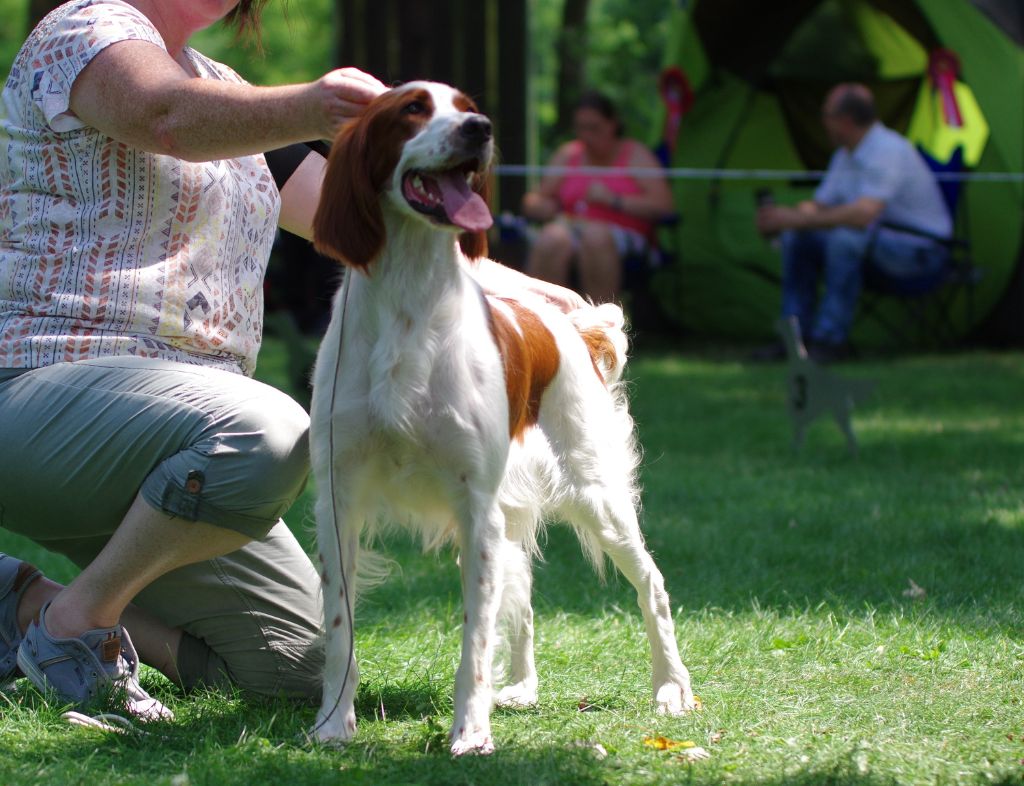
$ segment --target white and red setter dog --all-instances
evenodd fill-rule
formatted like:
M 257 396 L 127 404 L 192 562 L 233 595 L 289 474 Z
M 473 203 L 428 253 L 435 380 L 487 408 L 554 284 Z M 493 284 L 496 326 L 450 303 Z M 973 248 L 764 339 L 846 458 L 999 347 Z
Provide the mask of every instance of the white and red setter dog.
M 548 518 L 570 522 L 599 571 L 607 554 L 636 589 L 652 650 L 654 695 L 659 712 L 677 714 L 695 706 L 688 673 L 678 654 L 669 599 L 661 575 L 646 548 L 638 524 L 634 428 L 619 381 L 627 350 L 621 309 L 613 305 L 587 306 L 567 315 L 542 299 L 485 297 L 471 271 L 484 254 L 491 216 L 483 196 L 493 153 L 491 124 L 464 94 L 442 83 L 414 82 L 385 93 L 339 135 L 331 152 L 314 226 L 317 249 L 351 268 L 334 302 L 332 320 L 317 359 L 312 407 L 312 461 L 319 495 L 316 511 L 325 600 L 326 650 L 323 701 L 314 734 L 323 741 L 346 741 L 355 733 L 354 578 L 368 538 L 382 525 L 410 526 L 430 548 L 451 543 L 458 551 L 465 611 L 461 660 L 456 677 L 451 743 L 453 754 L 493 751 L 489 719 L 492 703 L 525 706 L 537 701 L 531 602 L 531 560 L 538 553 L 537 529 Z M 501 629 L 510 648 L 509 683 L 495 693 L 491 668 Z

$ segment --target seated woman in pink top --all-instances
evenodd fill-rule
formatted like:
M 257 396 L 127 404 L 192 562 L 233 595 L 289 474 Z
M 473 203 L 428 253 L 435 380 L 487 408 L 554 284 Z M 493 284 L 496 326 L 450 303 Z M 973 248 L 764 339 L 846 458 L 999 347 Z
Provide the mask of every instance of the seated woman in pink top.
M 612 102 L 600 92 L 587 92 L 578 103 L 574 115 L 575 139 L 560 146 L 549 163 L 553 167 L 573 169 L 608 166 L 608 174 L 594 174 L 583 171 L 545 175 L 538 188 L 525 194 L 521 208 L 526 218 L 546 222 L 535 239 L 527 263 L 528 275 L 566 286 L 575 265 L 580 292 L 597 303 L 616 300 L 621 287 L 623 257 L 647 250 L 656 221 L 674 212 L 671 193 L 656 158 L 642 143 L 622 137 L 622 126 Z M 655 170 L 655 176 L 637 177 L 614 170 L 624 168 Z

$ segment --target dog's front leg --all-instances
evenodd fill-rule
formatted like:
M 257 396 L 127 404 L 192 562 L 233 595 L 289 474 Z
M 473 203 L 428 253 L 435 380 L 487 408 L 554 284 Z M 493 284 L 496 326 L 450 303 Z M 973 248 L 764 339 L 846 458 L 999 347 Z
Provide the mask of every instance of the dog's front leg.
M 358 678 L 358 671 L 354 648 L 354 626 L 355 578 L 362 521 L 339 500 L 345 498 L 336 491 L 333 509 L 329 498 L 318 500 L 318 547 L 320 556 L 325 626 L 325 656 L 322 703 L 313 732 L 315 737 L 324 743 L 338 744 L 350 741 L 356 730 L 354 699 Z
M 460 561 L 464 606 L 464 623 L 461 659 L 456 676 L 453 723 L 451 733 L 451 751 L 454 756 L 469 753 L 489 754 L 494 750 L 489 721 L 492 699 L 492 672 L 496 633 L 496 622 L 503 582 L 501 555 L 503 551 L 504 519 L 496 502 L 491 500 L 489 508 L 476 515 L 471 515 L 467 524 L 462 527 Z

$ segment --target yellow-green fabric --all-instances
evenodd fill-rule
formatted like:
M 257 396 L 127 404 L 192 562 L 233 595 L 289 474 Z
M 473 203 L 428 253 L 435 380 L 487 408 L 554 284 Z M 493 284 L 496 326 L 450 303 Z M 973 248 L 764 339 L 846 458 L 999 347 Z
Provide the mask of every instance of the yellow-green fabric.
M 1024 173 L 1024 50 L 973 3 L 942 0 L 801 0 L 753 4 L 745 0 L 694 0 L 675 12 L 667 65 L 682 68 L 696 93 L 693 107 L 681 122 L 671 166 L 687 169 L 823 170 L 831 149 L 820 120 L 821 103 L 837 81 L 863 81 L 874 91 L 882 122 L 919 143 L 941 163 L 958 147 L 964 150 L 968 173 Z M 769 188 L 777 203 L 790 204 L 813 194 L 814 179 L 788 175 L 775 179 L 739 179 L 713 174 L 705 178 L 674 178 L 672 186 L 680 222 L 662 242 L 672 251 L 675 262 L 657 273 L 654 288 L 665 312 L 691 333 L 755 340 L 770 339 L 779 301 L 781 261 L 778 249 L 754 232 L 756 192 Z M 963 335 L 979 325 L 1001 301 L 1024 258 L 1024 182 L 1017 180 L 965 182 L 958 204 L 957 225 L 983 275 L 973 289 L 971 306 L 962 292 L 952 304 L 953 331 Z M 938 99 L 927 76 L 928 59 L 937 47 L 952 50 L 962 67 L 955 91 L 964 123 L 958 130 L 944 125 Z M 857 324 L 853 339 L 862 346 L 889 342 L 884 330 Z
M 946 122 L 943 116 L 942 101 L 939 91 L 927 81 L 922 85 L 916 107 L 906 134 L 909 139 L 918 144 L 937 160 L 945 162 L 951 158 L 957 148 L 963 148 L 964 165 L 973 169 L 980 161 L 989 137 L 988 123 L 970 87 L 959 80 L 954 85 L 954 94 L 963 124 L 957 128 Z

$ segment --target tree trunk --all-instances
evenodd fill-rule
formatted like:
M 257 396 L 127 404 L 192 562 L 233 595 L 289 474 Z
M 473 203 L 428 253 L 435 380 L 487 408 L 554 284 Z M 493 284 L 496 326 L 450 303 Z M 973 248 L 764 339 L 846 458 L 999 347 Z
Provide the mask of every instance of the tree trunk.
M 587 34 L 586 21 L 589 4 L 589 0 L 566 0 L 563 11 L 563 19 L 557 47 L 558 66 L 557 79 L 557 116 L 556 125 L 558 138 L 563 139 L 571 133 L 573 109 L 584 88 Z

